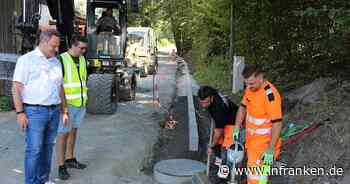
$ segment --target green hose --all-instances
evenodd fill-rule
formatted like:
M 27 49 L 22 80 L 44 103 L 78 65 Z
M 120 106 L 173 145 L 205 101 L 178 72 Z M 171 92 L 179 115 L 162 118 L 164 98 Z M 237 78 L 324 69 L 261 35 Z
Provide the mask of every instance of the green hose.
M 285 140 L 294 135 L 304 130 L 304 129 L 309 127 L 310 125 L 310 123 L 306 123 L 300 124 L 302 123 L 287 122 L 288 125 L 287 128 L 282 129 L 280 136 L 283 139 L 281 140 Z

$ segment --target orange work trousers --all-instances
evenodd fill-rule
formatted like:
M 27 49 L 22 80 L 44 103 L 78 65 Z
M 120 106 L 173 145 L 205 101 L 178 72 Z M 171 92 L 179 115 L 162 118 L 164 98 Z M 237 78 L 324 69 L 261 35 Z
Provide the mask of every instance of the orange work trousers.
M 251 134 L 248 132 L 246 132 L 246 148 L 248 160 L 247 163 L 247 167 L 251 169 L 251 171 L 255 171 L 250 168 L 252 168 L 261 167 L 263 163 L 262 156 L 264 152 L 268 149 L 271 139 L 271 134 L 257 135 L 259 134 Z M 248 174 L 247 178 L 248 184 L 259 184 L 260 179 L 261 180 L 267 180 L 267 176 L 258 175 L 263 173 L 261 173 L 253 172 Z M 279 157 L 282 144 L 282 142 L 280 138 L 275 145 L 274 156 L 274 160 L 277 160 Z

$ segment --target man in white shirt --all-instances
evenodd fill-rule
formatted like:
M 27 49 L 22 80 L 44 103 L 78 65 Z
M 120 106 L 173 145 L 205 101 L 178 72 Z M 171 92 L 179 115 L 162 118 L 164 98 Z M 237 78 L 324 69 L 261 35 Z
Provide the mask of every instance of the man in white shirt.
M 20 57 L 17 62 L 13 78 L 13 95 L 17 116 L 17 121 L 21 129 L 26 132 L 25 142 L 26 142 L 24 167 L 25 171 L 25 184 L 43 184 L 49 181 L 49 176 L 50 172 L 53 149 L 60 117 L 62 111 L 64 122 L 68 123 L 68 115 L 64 97 L 62 72 L 60 62 L 56 59 L 55 55 L 58 49 L 60 41 L 58 31 L 50 29 L 40 34 L 40 43 L 36 49 Z M 60 112 L 60 105 L 63 110 Z

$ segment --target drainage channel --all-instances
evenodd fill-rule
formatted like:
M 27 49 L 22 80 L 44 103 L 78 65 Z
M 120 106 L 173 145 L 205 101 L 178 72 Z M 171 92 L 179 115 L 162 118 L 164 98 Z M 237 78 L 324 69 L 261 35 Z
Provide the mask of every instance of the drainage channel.
M 205 173 L 206 167 L 204 161 L 206 149 L 201 146 L 198 140 L 193 141 L 191 138 L 190 121 L 189 111 L 194 109 L 193 102 L 191 109 L 189 106 L 187 93 L 189 85 L 187 84 L 188 76 L 184 75 L 183 67 L 178 67 L 177 76 L 177 95 L 173 101 L 171 108 L 167 111 L 171 113 L 172 118 L 170 119 L 176 122 L 172 128 L 167 127 L 167 117 L 161 125 L 162 129 L 160 131 L 158 143 L 154 146 L 154 158 L 152 167 L 149 168 L 152 169 L 154 182 L 156 184 L 189 184 L 193 183 L 192 179 L 195 174 L 200 173 Z M 199 148 L 196 150 L 190 149 L 195 142 Z M 199 140 L 201 139 L 201 135 L 199 135 Z
M 145 172 L 146 173 L 153 176 L 154 184 L 191 184 L 191 178 L 197 173 L 205 171 L 206 167 L 203 161 L 204 159 L 203 149 L 201 146 L 199 151 L 189 151 L 188 142 L 188 134 L 187 97 L 176 97 L 173 102 L 169 111 L 172 115 L 174 120 L 177 122 L 172 130 L 165 128 L 167 117 L 160 124 L 162 128 L 160 130 L 158 142 L 154 145 L 153 152 L 153 160 L 147 168 Z

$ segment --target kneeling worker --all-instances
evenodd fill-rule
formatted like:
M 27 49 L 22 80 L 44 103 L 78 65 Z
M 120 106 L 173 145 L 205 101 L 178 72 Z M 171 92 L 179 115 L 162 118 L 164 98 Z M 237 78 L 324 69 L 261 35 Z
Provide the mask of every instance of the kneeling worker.
M 217 90 L 209 86 L 202 86 L 198 92 L 198 96 L 200 100 L 199 102 L 202 107 L 207 109 L 210 115 L 215 123 L 215 127 L 212 139 L 213 139 L 212 143 L 208 148 L 208 153 L 214 152 L 216 157 L 215 165 L 219 166 L 223 158 L 221 155 L 233 144 L 233 135 L 232 133 L 234 129 L 234 119 L 236 115 L 237 109 L 238 111 L 238 106 L 218 92 Z

